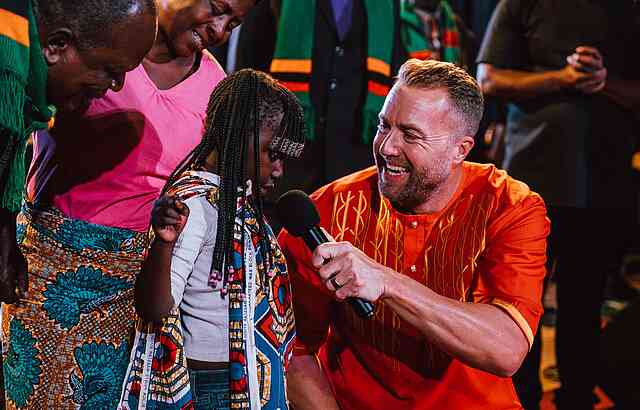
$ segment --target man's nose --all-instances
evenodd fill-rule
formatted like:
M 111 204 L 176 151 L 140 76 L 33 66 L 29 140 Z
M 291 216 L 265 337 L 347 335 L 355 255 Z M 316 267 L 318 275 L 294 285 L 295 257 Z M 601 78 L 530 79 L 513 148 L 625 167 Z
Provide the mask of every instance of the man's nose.
M 379 153 L 384 156 L 392 157 L 394 156 L 398 156 L 400 152 L 398 142 L 399 144 L 400 132 L 397 130 L 392 129 L 386 136 L 384 136 L 379 148 Z

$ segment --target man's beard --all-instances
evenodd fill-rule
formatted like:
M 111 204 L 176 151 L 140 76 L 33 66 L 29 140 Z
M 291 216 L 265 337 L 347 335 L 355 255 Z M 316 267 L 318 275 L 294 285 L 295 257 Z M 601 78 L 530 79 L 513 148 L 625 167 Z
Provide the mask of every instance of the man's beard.
M 409 178 L 405 184 L 399 191 L 395 192 L 384 184 L 382 179 L 379 175 L 378 182 L 379 190 L 391 203 L 396 210 L 407 213 L 411 213 L 415 209 L 429 200 L 436 191 L 440 188 L 450 175 L 451 169 L 451 164 L 446 160 L 442 159 L 437 162 L 429 169 L 424 168 L 418 169 L 411 167 Z M 380 159 L 377 164 L 386 164 L 385 159 Z M 379 174 L 382 170 L 378 169 Z

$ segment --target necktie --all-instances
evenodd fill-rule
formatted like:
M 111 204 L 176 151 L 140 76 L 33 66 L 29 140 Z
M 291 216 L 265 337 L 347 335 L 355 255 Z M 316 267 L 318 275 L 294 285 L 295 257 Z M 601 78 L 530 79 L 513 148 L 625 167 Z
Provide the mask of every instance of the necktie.
M 352 0 L 331 0 L 331 4 L 333 9 L 336 25 L 337 30 L 340 41 L 343 41 L 351 26 L 352 18 L 353 3 Z

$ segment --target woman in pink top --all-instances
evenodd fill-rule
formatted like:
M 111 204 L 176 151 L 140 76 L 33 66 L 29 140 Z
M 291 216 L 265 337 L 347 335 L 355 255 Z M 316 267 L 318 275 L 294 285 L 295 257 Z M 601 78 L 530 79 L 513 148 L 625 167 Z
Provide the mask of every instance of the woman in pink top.
M 18 240 L 29 266 L 29 289 L 19 305 L 4 306 L 3 328 L 10 341 L 11 371 L 22 377 L 28 406 L 61 409 L 93 408 L 112 409 L 117 405 L 128 360 L 134 317 L 132 286 L 140 269 L 147 241 L 146 231 L 152 206 L 170 173 L 201 139 L 207 103 L 212 90 L 224 76 L 224 72 L 205 48 L 222 44 L 254 4 L 256 0 L 159 0 L 159 29 L 155 44 L 140 66 L 128 74 L 123 89 L 118 93 L 110 92 L 90 105 L 84 118 L 60 117 L 52 134 L 40 133 L 34 138 L 34 157 L 28 178 L 26 203 L 18 218 Z

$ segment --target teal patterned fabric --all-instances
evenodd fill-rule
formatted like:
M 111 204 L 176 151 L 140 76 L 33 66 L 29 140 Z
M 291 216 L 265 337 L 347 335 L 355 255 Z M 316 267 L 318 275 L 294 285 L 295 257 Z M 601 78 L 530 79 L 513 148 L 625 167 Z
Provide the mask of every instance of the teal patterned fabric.
M 122 383 L 128 362 L 128 343 L 122 342 L 118 348 L 104 343 L 89 343 L 75 349 L 74 355 L 79 371 L 71 373 L 70 382 L 73 392 L 73 401 L 80 406 L 79 410 L 113 410 L 117 404 L 120 395 Z
M 78 324 L 81 314 L 86 314 L 114 299 L 118 292 L 130 288 L 131 284 L 127 280 L 104 276 L 101 270 L 86 266 L 81 266 L 75 271 L 70 271 L 58 274 L 54 283 L 48 284 L 44 293 L 45 301 L 43 306 L 50 318 L 58 322 L 63 328 L 68 329 Z
M 34 387 L 38 382 L 42 372 L 41 365 L 41 361 L 38 357 L 38 351 L 36 348 L 36 340 L 30 332 L 18 321 L 16 320 L 11 322 L 11 335 L 8 352 L 3 361 L 3 368 L 5 384 L 5 388 L 10 399 L 19 407 L 24 407 L 27 403 L 28 398 L 34 392 Z
M 31 205 L 34 212 L 43 212 L 50 213 L 52 219 L 41 220 L 31 224 L 30 228 L 36 230 L 39 234 L 63 245 L 71 251 L 81 251 L 85 249 L 109 252 L 131 251 L 141 253 L 145 251 L 144 243 L 134 240 L 141 234 L 129 230 L 93 224 L 80 220 L 66 218 L 58 211 L 52 208 L 40 208 L 35 205 Z M 19 237 L 23 236 L 26 226 L 18 226 L 17 233 Z
M 129 359 L 129 350 L 134 328 L 133 286 L 143 260 L 147 241 L 146 233 L 101 226 L 67 218 L 58 209 L 26 203 L 17 218 L 19 246 L 28 263 L 29 288 L 21 303 L 3 306 L 2 322 L 6 409 L 96 410 L 116 408 Z

